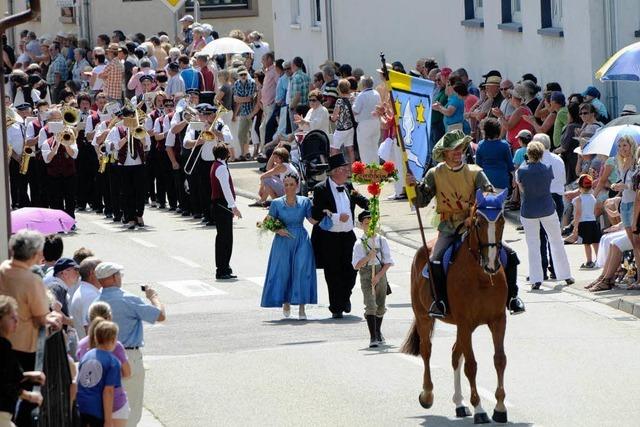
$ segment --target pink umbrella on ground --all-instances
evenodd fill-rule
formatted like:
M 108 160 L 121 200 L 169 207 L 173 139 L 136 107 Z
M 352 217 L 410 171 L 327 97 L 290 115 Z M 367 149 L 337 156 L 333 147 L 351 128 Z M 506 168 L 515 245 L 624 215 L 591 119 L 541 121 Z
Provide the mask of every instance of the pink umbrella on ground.
M 63 211 L 59 210 L 42 208 L 22 208 L 11 212 L 11 232 L 14 233 L 22 229 L 26 229 L 39 231 L 44 234 L 49 234 L 61 232 L 70 232 L 77 221 L 73 218 Z

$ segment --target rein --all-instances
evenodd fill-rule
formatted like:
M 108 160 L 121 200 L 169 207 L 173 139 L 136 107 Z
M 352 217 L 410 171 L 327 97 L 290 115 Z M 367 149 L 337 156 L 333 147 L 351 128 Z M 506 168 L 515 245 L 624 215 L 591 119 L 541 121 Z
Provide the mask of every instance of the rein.
M 474 204 L 471 209 L 470 215 L 467 219 L 470 223 L 469 235 L 471 236 L 473 230 L 475 234 L 475 239 L 477 242 L 477 248 L 472 247 L 471 240 L 469 237 L 468 242 L 468 250 L 472 257 L 480 264 L 482 259 L 482 249 L 487 248 L 495 248 L 499 252 L 502 247 L 502 242 L 490 243 L 483 243 L 480 237 L 477 217 L 478 213 L 477 204 Z M 483 274 L 489 275 L 490 279 L 493 287 L 493 275 L 488 273 L 481 268 Z

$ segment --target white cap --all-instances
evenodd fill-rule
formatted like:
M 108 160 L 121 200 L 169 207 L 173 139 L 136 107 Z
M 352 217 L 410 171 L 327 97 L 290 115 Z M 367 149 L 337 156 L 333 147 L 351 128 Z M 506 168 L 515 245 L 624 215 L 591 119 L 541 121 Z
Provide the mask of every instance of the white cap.
M 625 104 L 623 108 L 621 114 L 622 115 L 626 115 L 637 114 L 637 107 L 633 104 Z
M 193 23 L 194 21 L 194 17 L 192 15 L 186 14 L 188 15 L 184 15 L 179 21 L 179 22 L 183 22 L 188 21 Z
M 118 264 L 110 262 L 102 262 L 96 266 L 95 271 L 96 278 L 100 280 L 110 277 L 115 274 L 123 271 L 124 267 Z

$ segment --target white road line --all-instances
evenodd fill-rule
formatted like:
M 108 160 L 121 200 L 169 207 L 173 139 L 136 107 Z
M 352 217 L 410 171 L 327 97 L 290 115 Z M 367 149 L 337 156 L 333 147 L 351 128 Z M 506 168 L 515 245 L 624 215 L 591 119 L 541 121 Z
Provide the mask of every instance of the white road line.
M 148 248 L 152 248 L 157 247 L 156 245 L 145 240 L 138 238 L 133 237 L 129 237 L 129 239 L 136 243 L 137 243 Z
M 172 256 L 170 257 L 190 267 L 197 268 L 201 267 L 200 265 L 188 259 L 181 256 Z
M 91 223 L 100 227 L 106 230 L 113 231 L 114 229 L 110 224 L 102 222 L 103 221 L 91 221 Z
M 253 277 L 246 277 L 245 279 L 250 282 L 261 287 L 263 287 L 264 286 L 265 276 L 257 276 Z
M 183 280 L 179 281 L 161 281 L 157 283 L 187 297 L 214 296 L 227 294 L 226 292 L 216 288 L 204 282 L 197 280 Z

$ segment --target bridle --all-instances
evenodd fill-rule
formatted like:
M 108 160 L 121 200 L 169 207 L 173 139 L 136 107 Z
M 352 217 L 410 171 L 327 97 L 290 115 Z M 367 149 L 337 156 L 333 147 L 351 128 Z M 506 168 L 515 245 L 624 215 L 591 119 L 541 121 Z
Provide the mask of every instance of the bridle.
M 477 203 L 474 203 L 471 209 L 469 218 L 471 223 L 470 232 L 474 232 L 477 242 L 477 249 L 472 248 L 471 242 L 469 242 L 468 249 L 475 260 L 482 266 L 483 257 L 482 250 L 486 248 L 488 249 L 495 248 L 497 255 L 503 247 L 501 241 L 493 242 L 483 242 L 481 238 L 480 238 L 478 222 L 478 214 L 482 215 L 490 223 L 495 223 L 504 214 L 501 211 L 496 218 L 492 221 L 487 218 L 477 207 Z M 496 273 L 486 273 L 491 276 Z

